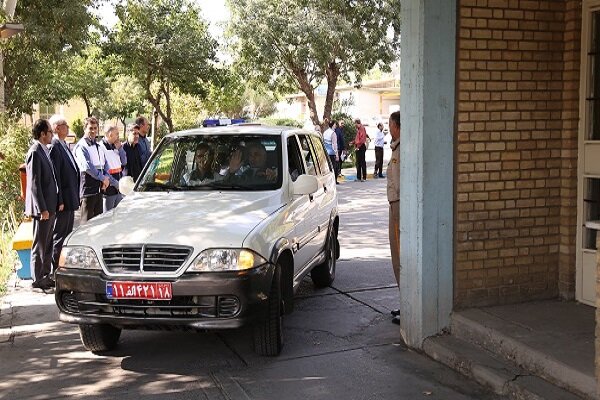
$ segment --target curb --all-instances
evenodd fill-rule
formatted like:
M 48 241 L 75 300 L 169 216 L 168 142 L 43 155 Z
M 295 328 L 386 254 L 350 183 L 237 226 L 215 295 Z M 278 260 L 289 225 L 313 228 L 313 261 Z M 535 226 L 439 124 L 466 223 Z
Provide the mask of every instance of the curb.
M 489 388 L 497 394 L 516 400 L 582 400 L 579 396 L 527 372 L 520 368 L 506 361 L 499 359 L 484 349 L 452 336 L 446 335 L 427 338 L 423 344 L 423 352 L 433 359 L 455 370 L 465 376 Z
M 46 294 L 39 294 L 31 290 L 27 281 L 19 279 L 14 272 L 7 282 L 7 291 L 0 299 L 0 344 L 9 342 L 13 342 L 15 337 L 21 336 L 54 330 L 64 326 L 62 322 L 55 320 L 56 321 L 37 322 L 36 318 L 28 312 L 19 312 L 19 308 L 35 306 L 45 306 L 54 302 L 54 295 Z M 52 296 L 48 299 L 44 296 Z M 18 321 L 20 325 L 14 325 Z

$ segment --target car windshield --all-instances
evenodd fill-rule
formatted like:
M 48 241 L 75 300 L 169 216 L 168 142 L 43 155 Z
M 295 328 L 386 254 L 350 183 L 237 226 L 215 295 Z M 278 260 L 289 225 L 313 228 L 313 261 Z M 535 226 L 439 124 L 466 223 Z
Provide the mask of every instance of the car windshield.
M 267 135 L 211 135 L 207 134 L 166 138 L 158 148 L 145 172 L 139 179 L 137 191 L 181 191 L 204 190 L 239 190 L 243 191 L 262 190 L 272 190 L 281 187 L 282 173 L 281 140 L 279 136 Z

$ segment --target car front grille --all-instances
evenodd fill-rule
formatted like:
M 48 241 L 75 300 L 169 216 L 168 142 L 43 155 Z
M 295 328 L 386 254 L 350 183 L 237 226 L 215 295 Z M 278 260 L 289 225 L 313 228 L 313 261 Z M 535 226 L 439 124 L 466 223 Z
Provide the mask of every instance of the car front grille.
M 175 272 L 185 263 L 192 251 L 191 247 L 181 246 L 159 245 L 129 245 L 125 246 L 116 246 L 106 247 L 102 249 L 102 255 L 105 266 L 110 273 L 121 274 L 132 274 L 148 272 L 159 274 L 167 274 Z
M 177 296 L 168 301 L 108 299 L 103 295 L 96 295 L 96 300 L 77 300 L 75 308 L 72 304 L 68 310 L 72 312 L 76 308 L 80 314 L 85 314 L 147 318 L 191 319 L 204 318 L 232 318 L 240 311 L 240 300 L 234 296 Z

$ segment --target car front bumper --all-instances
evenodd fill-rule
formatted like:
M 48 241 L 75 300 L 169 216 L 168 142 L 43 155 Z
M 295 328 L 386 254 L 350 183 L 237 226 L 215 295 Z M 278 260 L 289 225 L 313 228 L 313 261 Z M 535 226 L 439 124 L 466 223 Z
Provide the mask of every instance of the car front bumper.
M 61 321 L 76 324 L 108 324 L 123 328 L 172 329 L 187 329 L 210 330 L 238 328 L 266 314 L 267 301 L 270 291 L 274 267 L 268 264 L 248 271 L 186 274 L 174 279 L 169 279 L 142 277 L 108 277 L 103 272 L 64 268 L 56 270 L 56 285 L 55 296 Z M 106 298 L 106 283 L 115 281 L 164 282 L 172 282 L 172 301 L 155 300 L 116 300 Z

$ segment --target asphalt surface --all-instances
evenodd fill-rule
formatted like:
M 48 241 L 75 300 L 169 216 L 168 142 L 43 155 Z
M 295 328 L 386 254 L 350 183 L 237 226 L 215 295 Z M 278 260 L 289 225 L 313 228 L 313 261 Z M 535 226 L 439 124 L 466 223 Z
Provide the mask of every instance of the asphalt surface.
M 399 300 L 390 263 L 387 229 L 387 206 L 384 180 L 369 180 L 365 182 L 345 182 L 339 185 L 341 258 L 338 262 L 336 279 L 332 287 L 316 290 L 307 278 L 296 295 L 295 312 L 284 319 L 285 346 L 279 358 L 256 357 L 251 348 L 251 329 L 214 333 L 135 331 L 124 331 L 118 349 L 99 357 L 84 350 L 80 342 L 77 327 L 57 322 L 57 310 L 52 296 L 32 291 L 28 281 L 17 282 L 4 299 L 0 313 L 0 399 L 49 399 L 69 397 L 91 399 L 226 399 L 494 399 L 494 395 L 424 355 L 408 349 L 401 341 L 398 327 L 392 324 L 389 310 L 397 308 Z

